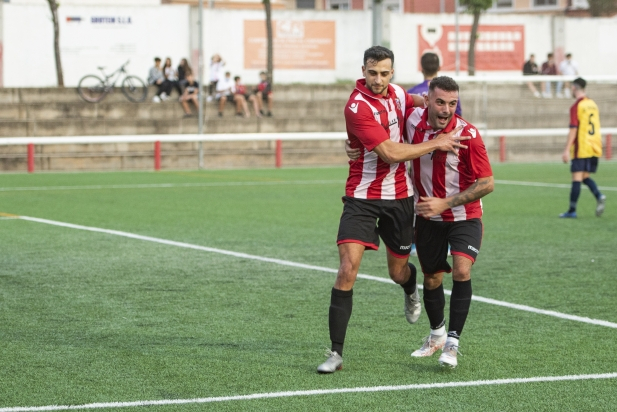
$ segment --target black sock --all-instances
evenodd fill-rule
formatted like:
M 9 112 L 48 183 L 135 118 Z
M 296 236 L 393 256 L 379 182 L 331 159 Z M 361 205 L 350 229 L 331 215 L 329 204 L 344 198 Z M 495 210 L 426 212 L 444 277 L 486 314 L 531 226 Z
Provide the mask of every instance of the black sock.
M 445 297 L 444 295 L 443 286 L 442 284 L 434 290 L 428 290 L 425 286 L 423 294 L 423 299 L 427 315 L 429 319 L 431 329 L 437 329 L 443 324 L 444 320 Z
M 450 314 L 448 332 L 448 336 L 451 337 L 459 338 L 461 334 L 469 311 L 472 295 L 471 279 L 467 281 L 453 281 L 453 285 L 450 303 Z
M 401 284 L 401 286 L 404 290 L 404 292 L 408 295 L 410 295 L 414 293 L 416 289 L 416 276 L 417 272 L 416 268 L 412 263 L 408 263 L 411 272 L 409 280 L 403 284 Z
M 332 288 L 331 297 L 331 302 L 329 310 L 329 324 L 330 338 L 332 342 L 332 351 L 335 351 L 342 356 L 345 337 L 348 324 L 352 312 L 353 294 L 353 290 L 344 291 Z
M 574 212 L 576 211 L 577 203 L 580 193 L 581 182 L 572 182 L 570 197 L 570 207 L 568 211 L 568 213 Z
M 588 186 L 591 191 L 596 198 L 597 199 L 599 199 L 602 194 L 600 192 L 595 182 L 595 181 L 590 178 L 585 178 L 583 181 L 584 184 Z

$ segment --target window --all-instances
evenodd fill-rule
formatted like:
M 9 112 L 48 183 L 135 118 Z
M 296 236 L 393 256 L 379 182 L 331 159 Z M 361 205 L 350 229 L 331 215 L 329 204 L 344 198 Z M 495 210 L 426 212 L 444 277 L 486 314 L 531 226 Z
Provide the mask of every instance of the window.
M 315 0 L 296 0 L 296 8 L 299 9 L 315 9 Z
M 348 0 L 331 0 L 327 3 L 329 3 L 329 7 L 327 8 L 334 10 L 349 10 L 350 8 L 350 1 Z
M 557 0 L 534 0 L 534 6 L 538 7 L 547 6 L 557 6 Z
M 495 0 L 494 7 L 498 9 L 505 8 L 512 8 L 513 6 L 513 0 Z

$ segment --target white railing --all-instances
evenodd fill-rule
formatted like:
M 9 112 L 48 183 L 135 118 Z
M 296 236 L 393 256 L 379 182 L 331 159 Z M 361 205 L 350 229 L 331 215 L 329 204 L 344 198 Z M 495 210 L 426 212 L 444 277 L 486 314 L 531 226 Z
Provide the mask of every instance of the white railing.
M 281 167 L 282 161 L 282 141 L 333 140 L 343 141 L 347 138 L 346 132 L 300 132 L 298 133 L 250 133 L 228 134 L 180 134 L 158 135 L 121 135 L 99 136 L 27 137 L 18 137 L 0 138 L 0 146 L 19 145 L 27 146 L 28 171 L 34 173 L 35 145 L 82 144 L 137 143 L 154 143 L 154 169 L 159 171 L 161 162 L 161 152 L 160 143 L 165 142 L 230 142 L 253 141 L 276 141 L 276 167 Z M 499 144 L 500 162 L 506 161 L 506 137 L 515 137 L 567 136 L 569 128 L 551 128 L 549 129 L 490 129 L 482 133 L 485 138 L 499 138 Z M 612 135 L 617 133 L 617 128 L 602 128 L 602 134 L 606 136 L 606 145 L 605 158 L 612 159 Z

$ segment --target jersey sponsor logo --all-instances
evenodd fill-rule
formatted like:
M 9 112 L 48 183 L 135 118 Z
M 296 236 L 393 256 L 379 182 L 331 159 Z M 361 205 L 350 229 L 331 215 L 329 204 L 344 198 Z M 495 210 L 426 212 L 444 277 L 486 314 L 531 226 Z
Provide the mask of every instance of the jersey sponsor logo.
M 411 247 L 411 245 L 406 245 L 408 246 L 400 246 L 400 249 L 403 250 L 409 250 Z
M 388 125 L 388 127 L 394 125 L 398 123 L 398 118 L 394 118 L 391 120 L 390 121 Z
M 468 249 L 473 251 L 477 254 L 479 254 L 479 250 L 474 247 L 470 245 L 468 245 Z
M 472 136 L 472 138 L 476 138 L 476 129 L 474 128 L 469 128 L 468 130 L 469 132 Z
M 349 108 L 350 108 L 350 109 L 353 113 L 357 114 L 358 108 L 359 108 L 359 104 L 357 103 L 352 103 Z

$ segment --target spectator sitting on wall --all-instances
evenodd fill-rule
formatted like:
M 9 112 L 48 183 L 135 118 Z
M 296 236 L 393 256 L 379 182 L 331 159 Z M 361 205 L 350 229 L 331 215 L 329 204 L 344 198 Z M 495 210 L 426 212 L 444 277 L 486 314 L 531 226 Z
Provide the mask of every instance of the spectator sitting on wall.
M 247 94 L 246 86 L 242 84 L 240 76 L 235 76 L 234 79 L 235 93 L 235 97 L 240 100 L 240 104 L 244 112 L 244 117 L 250 117 L 249 107 L 248 106 L 247 101 L 251 101 L 255 110 L 256 114 L 258 114 L 258 110 L 255 96 Z
M 193 71 L 185 58 L 184 58 L 182 59 L 181 59 L 180 63 L 177 68 L 177 72 L 178 82 L 183 89 L 187 81 L 187 75 Z
M 524 63 L 523 70 L 523 75 L 538 75 L 539 73 L 538 65 L 535 62 L 535 54 L 530 54 L 529 60 Z M 536 98 L 542 97 L 540 93 L 532 82 L 527 82 L 527 86 Z
M 555 64 L 554 57 L 553 53 L 548 53 L 547 57 L 547 61 L 542 64 L 541 71 L 541 75 L 556 75 L 558 74 L 556 65 Z M 548 98 L 552 98 L 552 87 L 550 81 L 544 82 L 543 97 Z M 556 92 L 558 98 L 561 93 L 560 84 L 558 82 Z
M 562 75 L 575 76 L 579 75 L 578 66 L 576 62 L 572 60 L 572 53 L 567 53 L 564 60 L 559 64 L 559 70 Z M 570 82 L 565 82 L 564 97 L 570 98 L 571 96 Z
M 211 101 L 214 93 L 217 89 L 217 82 L 222 79 L 222 72 L 225 65 L 224 61 L 219 54 L 212 55 L 210 66 L 209 75 L 210 83 L 208 91 L 208 96 L 207 101 Z
M 254 91 L 255 96 L 260 115 L 264 115 L 270 117 L 272 116 L 273 97 L 270 83 L 266 72 L 263 71 L 259 73 L 260 78 L 260 82 L 257 86 Z M 265 114 L 264 109 L 264 101 L 266 101 L 268 111 Z
M 185 81 L 186 81 L 183 93 L 180 98 L 181 104 L 185 113 L 185 117 L 193 116 L 191 111 L 188 103 L 192 102 L 197 109 L 199 108 L 198 104 L 198 100 L 199 84 L 194 79 L 193 74 L 189 72 L 186 77 Z
M 242 111 L 242 100 L 246 100 L 241 96 L 235 94 L 235 85 L 231 77 L 231 72 L 226 72 L 224 77 L 220 79 L 217 83 L 216 88 L 216 97 L 219 103 L 219 107 L 218 116 L 222 118 L 225 104 L 228 100 L 231 103 L 235 103 L 236 111 L 236 116 L 243 116 Z
M 162 100 L 167 100 L 169 94 L 171 90 L 170 85 L 165 78 L 161 69 L 161 60 L 158 56 L 154 58 L 155 65 L 149 70 L 148 81 L 150 85 L 157 85 L 157 94 L 152 98 L 153 102 L 158 103 Z
M 176 72 L 172 65 L 171 59 L 168 57 L 165 61 L 163 68 L 163 73 L 165 78 L 169 83 L 169 89 L 170 91 L 175 88 L 178 92 L 178 95 L 181 96 L 182 94 L 182 90 L 180 86 Z

